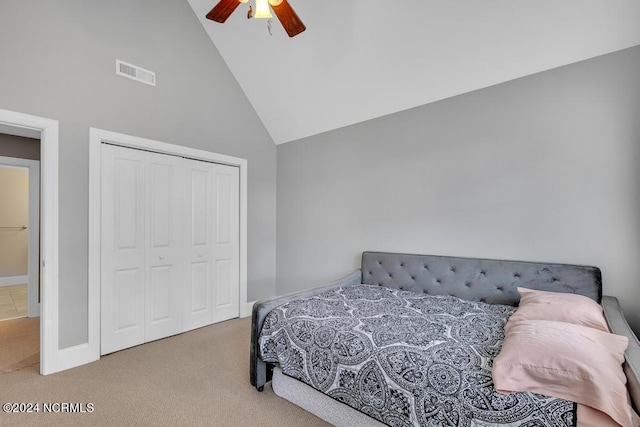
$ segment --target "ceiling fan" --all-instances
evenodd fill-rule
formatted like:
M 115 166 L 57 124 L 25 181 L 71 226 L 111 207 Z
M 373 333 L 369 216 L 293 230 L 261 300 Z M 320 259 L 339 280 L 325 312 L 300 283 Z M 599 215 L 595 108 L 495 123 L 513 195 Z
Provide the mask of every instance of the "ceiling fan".
M 269 5 L 273 11 L 289 36 L 293 37 L 304 31 L 306 27 L 289 4 L 287 0 L 256 0 L 256 10 L 255 15 L 250 4 L 248 18 L 257 17 L 266 18 L 270 18 Z M 250 0 L 220 0 L 210 12 L 206 16 L 206 18 L 223 24 L 226 20 L 241 3 L 246 3 Z

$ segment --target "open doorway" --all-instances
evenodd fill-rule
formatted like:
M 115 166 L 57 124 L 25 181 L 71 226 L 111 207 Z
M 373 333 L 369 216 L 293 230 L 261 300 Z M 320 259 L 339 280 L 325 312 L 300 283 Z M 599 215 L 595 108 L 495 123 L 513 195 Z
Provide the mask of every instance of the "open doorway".
M 0 344 L 3 350 L 0 356 L 0 371 L 7 372 L 17 370 L 31 369 L 38 372 L 40 368 L 40 304 L 39 297 L 40 235 L 39 231 L 40 215 L 40 139 L 6 134 L 0 134 L 0 329 L 1 333 Z
M 39 232 L 40 194 L 40 165 L 39 158 L 40 140 L 4 134 L 0 134 L 0 320 L 21 317 L 40 317 L 39 278 L 40 236 Z
M 40 347 L 39 356 L 40 374 L 46 374 L 56 372 L 65 368 L 70 362 L 62 363 L 58 340 L 59 329 L 58 308 L 58 122 L 54 120 L 12 111 L 0 109 L 0 133 L 5 134 L 40 139 L 40 246 L 40 260 L 39 271 L 41 288 L 40 297 Z
M 5 164 L 7 157 L 0 157 L 0 321 L 26 317 L 28 310 L 28 242 L 28 215 L 29 211 L 28 198 L 29 179 L 28 169 Z M 2 143 L 0 137 L 0 153 Z

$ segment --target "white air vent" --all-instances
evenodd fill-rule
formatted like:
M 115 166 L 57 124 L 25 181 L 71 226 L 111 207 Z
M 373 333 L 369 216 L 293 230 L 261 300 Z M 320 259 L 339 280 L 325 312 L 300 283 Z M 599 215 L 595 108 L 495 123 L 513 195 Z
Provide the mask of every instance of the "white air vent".
M 156 84 L 156 76 L 155 72 L 150 71 L 135 65 L 127 63 L 123 61 L 116 59 L 116 74 L 125 77 L 150 85 L 155 86 Z

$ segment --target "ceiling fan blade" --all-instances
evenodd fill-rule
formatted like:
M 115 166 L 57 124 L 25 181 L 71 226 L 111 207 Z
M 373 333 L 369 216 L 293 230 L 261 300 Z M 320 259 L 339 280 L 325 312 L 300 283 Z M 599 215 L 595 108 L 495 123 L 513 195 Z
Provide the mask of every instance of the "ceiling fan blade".
M 271 4 L 272 9 L 287 33 L 291 38 L 302 32 L 305 31 L 306 27 L 289 4 L 287 0 L 283 0 L 280 4 L 275 6 Z
M 226 20 L 238 6 L 241 2 L 238 0 L 220 0 L 218 4 L 206 15 L 206 18 L 223 24 Z

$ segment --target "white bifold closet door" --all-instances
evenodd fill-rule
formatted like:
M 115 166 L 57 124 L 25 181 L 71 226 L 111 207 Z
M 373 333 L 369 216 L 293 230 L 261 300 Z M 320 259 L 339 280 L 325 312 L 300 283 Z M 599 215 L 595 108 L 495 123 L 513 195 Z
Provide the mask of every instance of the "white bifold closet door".
M 189 330 L 239 316 L 239 168 L 198 161 L 188 161 L 185 166 L 187 178 L 185 182 L 184 194 L 187 199 L 184 204 L 184 254 L 186 258 L 186 265 L 184 295 L 184 330 Z
M 101 355 L 238 316 L 239 312 L 239 181 L 238 168 L 104 144 L 102 148 Z

